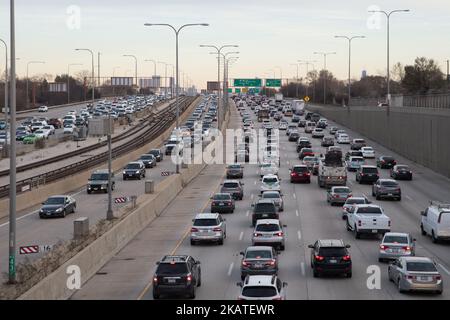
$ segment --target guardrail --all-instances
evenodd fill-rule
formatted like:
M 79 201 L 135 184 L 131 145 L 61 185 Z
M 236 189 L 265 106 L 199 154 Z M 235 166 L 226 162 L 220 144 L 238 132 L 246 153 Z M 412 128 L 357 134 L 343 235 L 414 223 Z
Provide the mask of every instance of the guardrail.
M 29 191 L 34 183 L 41 181 L 48 183 L 64 178 L 100 164 L 108 160 L 108 151 L 102 153 L 81 161 L 43 174 L 37 175 L 21 181 L 17 181 L 17 193 Z M 175 120 L 176 116 L 175 110 L 176 104 L 172 103 L 169 107 L 153 117 L 150 125 L 141 136 L 139 139 L 135 139 L 125 144 L 123 144 L 112 149 L 112 157 L 116 158 L 133 150 L 143 146 L 164 132 L 165 129 Z M 180 102 L 180 113 L 184 112 L 187 108 L 196 98 L 191 97 L 187 97 Z M 9 185 L 0 187 L 0 199 L 9 196 Z M 71 157 L 70 153 L 56 157 L 59 161 Z M 41 161 L 44 165 L 55 161 L 53 158 Z M 95 145 L 99 146 L 99 144 L 105 145 L 106 141 Z

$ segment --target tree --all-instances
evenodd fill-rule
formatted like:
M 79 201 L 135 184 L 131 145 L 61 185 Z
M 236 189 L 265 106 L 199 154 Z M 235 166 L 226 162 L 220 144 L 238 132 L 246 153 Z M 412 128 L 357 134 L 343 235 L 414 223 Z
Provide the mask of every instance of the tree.
M 399 62 L 393 66 L 393 67 L 391 71 L 391 79 L 397 82 L 399 82 L 403 81 L 405 74 L 404 66 Z
M 402 86 L 405 92 L 412 94 L 424 94 L 439 91 L 445 88 L 446 84 L 443 73 L 433 59 L 428 59 L 424 57 L 416 57 L 414 65 L 405 66 L 405 73 L 404 77 L 402 81 Z

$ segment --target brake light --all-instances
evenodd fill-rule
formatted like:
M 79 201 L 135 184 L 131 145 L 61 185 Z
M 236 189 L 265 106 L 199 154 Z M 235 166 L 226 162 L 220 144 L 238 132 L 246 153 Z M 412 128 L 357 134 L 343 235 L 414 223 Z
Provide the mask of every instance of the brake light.
M 191 230 L 191 232 L 198 232 L 199 231 L 198 228 L 196 228 L 192 227 Z
M 389 248 L 389 247 L 384 245 L 380 245 L 380 249 L 385 250 Z
M 276 233 L 276 235 L 280 237 L 283 236 L 283 232 L 280 232 Z
M 213 231 L 216 232 L 220 232 L 223 230 L 220 228 L 214 228 Z
M 258 237 L 262 234 L 257 233 L 254 233 L 254 237 Z
M 158 279 L 155 275 L 155 277 L 153 277 L 153 281 L 155 284 L 158 283 Z
M 275 264 L 275 260 L 273 259 L 268 263 L 272 266 L 276 265 Z
M 324 259 L 324 257 L 322 256 L 316 255 L 315 258 L 315 260 L 319 261 L 323 261 Z
M 242 265 L 244 266 L 248 266 L 250 264 L 248 262 L 244 261 L 242 261 Z
M 406 251 L 410 251 L 412 249 L 408 246 L 403 247 L 401 248 Z
M 407 278 L 407 279 L 411 280 L 415 279 L 415 276 L 408 275 Z
M 344 261 L 350 261 L 351 258 L 350 255 L 347 255 L 342 258 Z
M 433 276 L 434 280 L 441 280 L 441 276 L 439 275 L 435 276 Z
M 291 175 L 292 176 L 297 176 L 297 173 L 296 172 L 292 172 Z
M 190 282 L 192 281 L 192 275 L 190 274 L 188 274 L 186 278 L 187 281 Z

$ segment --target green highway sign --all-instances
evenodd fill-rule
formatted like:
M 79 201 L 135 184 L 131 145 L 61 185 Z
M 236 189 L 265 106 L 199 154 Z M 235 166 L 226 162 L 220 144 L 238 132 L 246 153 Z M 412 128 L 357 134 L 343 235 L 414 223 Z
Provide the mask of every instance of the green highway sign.
M 260 79 L 234 79 L 234 87 L 261 87 L 262 85 L 262 80 Z
M 241 89 L 240 88 L 236 88 L 235 91 L 235 93 L 241 93 Z
M 280 87 L 282 86 L 281 83 L 282 82 L 281 79 L 266 79 L 265 82 L 266 87 Z
M 228 88 L 228 93 L 232 93 L 232 88 Z

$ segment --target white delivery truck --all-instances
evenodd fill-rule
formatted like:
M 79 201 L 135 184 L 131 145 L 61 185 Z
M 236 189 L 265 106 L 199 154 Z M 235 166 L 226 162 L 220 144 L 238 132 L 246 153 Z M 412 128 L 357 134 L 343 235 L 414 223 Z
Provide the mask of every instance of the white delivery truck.
M 319 187 L 324 188 L 330 188 L 333 186 L 345 186 L 347 181 L 347 173 L 346 169 L 342 160 L 342 152 L 338 150 L 333 150 L 327 152 L 324 159 L 320 160 L 318 174 L 318 183 Z
M 294 113 L 294 114 L 299 115 L 303 115 L 304 113 L 305 104 L 304 100 L 293 100 L 292 103 L 292 109 Z
M 283 94 L 279 93 L 275 94 L 275 99 L 276 103 L 281 103 L 283 100 Z

